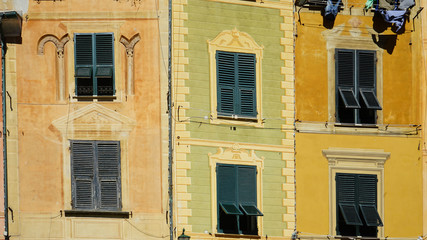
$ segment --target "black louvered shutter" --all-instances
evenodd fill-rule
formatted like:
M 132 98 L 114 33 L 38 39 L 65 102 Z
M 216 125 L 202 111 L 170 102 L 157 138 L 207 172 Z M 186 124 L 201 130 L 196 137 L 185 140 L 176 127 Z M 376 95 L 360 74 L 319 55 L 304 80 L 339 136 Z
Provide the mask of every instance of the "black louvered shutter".
M 363 225 L 359 214 L 359 210 L 357 202 L 357 174 L 346 174 L 336 173 L 336 196 L 337 230 L 338 235 L 345 235 L 349 236 L 356 235 L 356 230 L 355 226 L 359 226 Z
M 95 191 L 94 174 L 94 151 L 95 147 L 93 142 L 88 142 L 72 141 L 71 144 L 72 187 L 73 208 L 80 209 L 92 209 L 95 207 L 94 200 Z
M 366 88 L 374 90 L 375 89 L 376 77 L 376 61 L 375 52 L 373 51 L 357 51 L 358 67 L 358 82 L 359 88 Z
M 377 210 L 377 175 L 359 175 L 359 191 L 358 198 L 359 206 L 361 209 L 362 214 L 365 222 L 368 227 L 374 226 L 374 227 L 378 226 L 382 226 L 382 222 Z
M 256 110 L 256 59 L 255 54 L 251 54 L 237 53 L 238 77 L 238 93 L 239 97 L 237 100 L 238 109 L 239 109 L 238 115 L 250 117 L 256 117 L 257 113 Z
M 353 88 L 353 92 L 354 91 L 355 83 L 355 75 L 354 68 L 355 64 L 354 59 L 354 50 L 337 49 L 336 54 L 336 68 L 337 83 L 338 87 L 347 88 Z
M 119 142 L 107 142 L 101 141 L 97 143 L 97 149 L 98 171 L 99 195 L 99 205 L 101 209 L 120 209 L 121 195 L 120 170 L 120 146 Z
M 219 51 L 216 53 L 217 71 L 217 107 L 218 115 L 229 116 L 235 114 L 236 82 L 236 72 L 235 53 L 225 52 Z

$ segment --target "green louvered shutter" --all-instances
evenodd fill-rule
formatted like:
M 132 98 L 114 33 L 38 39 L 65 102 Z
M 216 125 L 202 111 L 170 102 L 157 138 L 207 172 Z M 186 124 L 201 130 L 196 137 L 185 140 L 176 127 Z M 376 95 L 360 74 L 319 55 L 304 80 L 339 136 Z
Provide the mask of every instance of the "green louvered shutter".
M 341 100 L 346 108 L 351 109 L 360 108 L 360 106 L 357 95 L 357 88 L 355 84 L 355 50 L 336 49 L 336 78 L 337 90 L 336 88 L 337 103 Z
M 256 109 L 256 58 L 255 54 L 237 53 L 238 77 L 238 96 L 237 103 L 238 115 L 249 117 L 256 117 L 257 114 Z
M 95 146 L 92 142 L 71 141 L 71 156 L 72 186 L 73 208 L 78 209 L 94 209 L 95 205 L 94 201 L 95 195 L 94 170 L 95 169 L 94 162 L 94 152 Z
M 93 61 L 94 57 L 93 50 L 93 34 L 75 34 L 75 67 L 76 89 L 76 95 L 93 95 Z
M 236 84 L 236 63 L 235 59 L 236 53 L 217 51 L 216 55 L 217 69 L 217 107 L 218 115 L 226 116 L 230 116 L 236 113 Z
M 232 203 L 237 205 L 236 198 L 237 200 L 237 194 L 236 171 L 235 166 L 231 165 L 222 165 L 222 164 L 217 166 L 217 197 L 218 202 L 228 203 Z
M 378 110 L 382 109 L 376 96 L 376 51 L 362 51 L 357 51 L 358 61 L 358 84 L 361 98 L 359 101 L 365 103 L 366 108 L 371 109 Z
M 359 187 L 358 202 L 361 209 L 362 215 L 367 226 L 369 227 L 376 226 L 382 226 L 382 222 L 378 213 L 377 208 L 377 175 L 359 175 Z
M 357 202 L 357 174 L 346 174 L 336 173 L 336 196 L 337 228 L 337 234 L 342 235 L 346 235 L 351 236 L 356 235 L 356 230 L 355 226 L 363 226 L 361 219 L 359 215 L 359 210 Z
M 121 208 L 120 204 L 121 202 L 121 193 L 120 170 L 120 146 L 119 142 L 107 142 L 101 141 L 96 143 L 97 147 L 98 173 L 99 195 L 99 208 L 103 209 L 107 209 L 116 210 Z
M 96 60 L 95 78 L 97 78 L 96 85 L 97 95 L 114 95 L 114 51 L 113 47 L 114 41 L 114 37 L 112 33 L 99 33 L 95 35 Z

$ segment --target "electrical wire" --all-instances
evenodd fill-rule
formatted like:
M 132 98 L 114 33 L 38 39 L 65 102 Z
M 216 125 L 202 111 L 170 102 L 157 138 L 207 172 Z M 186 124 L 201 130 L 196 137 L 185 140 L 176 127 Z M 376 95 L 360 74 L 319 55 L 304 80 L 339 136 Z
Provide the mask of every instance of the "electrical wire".
M 170 236 L 169 234 L 167 235 L 163 235 L 159 236 L 149 233 L 146 232 L 140 229 L 129 221 L 130 220 L 126 219 L 124 220 L 128 223 L 135 229 L 139 232 L 147 236 L 155 238 L 165 238 Z

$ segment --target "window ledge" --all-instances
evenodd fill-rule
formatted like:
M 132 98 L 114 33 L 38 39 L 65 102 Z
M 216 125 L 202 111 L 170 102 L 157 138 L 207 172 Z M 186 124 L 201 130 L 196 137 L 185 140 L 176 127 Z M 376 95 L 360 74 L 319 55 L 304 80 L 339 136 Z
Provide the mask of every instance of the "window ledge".
M 97 99 L 95 100 L 106 101 L 112 101 L 118 98 L 115 96 L 73 96 L 73 99 L 75 99 L 83 101 L 91 101 Z
M 65 217 L 87 217 L 106 218 L 123 218 L 128 219 L 132 216 L 132 212 L 122 211 L 106 211 L 86 210 L 64 210 Z
M 254 239 L 261 239 L 261 236 L 257 235 L 253 235 L 237 234 L 231 234 L 221 233 L 217 233 L 216 232 L 215 237 L 228 238 L 237 238 Z
M 236 118 L 225 116 L 217 116 L 216 118 L 212 118 L 210 122 L 212 123 L 210 124 L 220 124 L 244 126 L 250 126 L 254 127 L 263 128 L 264 126 L 263 122 L 261 119 L 257 118 Z
M 378 240 L 381 238 L 375 237 L 370 237 L 354 236 L 335 236 L 335 239 L 348 240 L 360 239 L 363 240 Z
M 361 124 L 345 123 L 335 123 L 335 126 L 338 127 L 344 127 L 361 128 L 378 128 L 378 125 L 376 124 Z

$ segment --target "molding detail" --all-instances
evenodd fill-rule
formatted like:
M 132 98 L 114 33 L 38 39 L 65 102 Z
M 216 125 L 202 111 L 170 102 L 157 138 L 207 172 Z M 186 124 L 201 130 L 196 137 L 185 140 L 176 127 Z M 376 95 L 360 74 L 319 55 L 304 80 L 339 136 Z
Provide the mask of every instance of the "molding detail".
M 68 35 L 69 34 L 65 34 L 61 39 L 58 39 L 56 36 L 48 34 L 49 35 L 44 35 L 44 36 L 40 38 L 38 45 L 37 51 L 38 55 L 44 55 L 44 47 L 47 42 L 51 42 L 56 46 L 57 52 L 57 57 L 59 58 L 63 58 L 64 51 L 64 47 L 65 45 L 70 39 Z
M 232 30 L 226 30 L 217 35 L 214 39 L 210 41 L 208 39 L 209 49 L 210 49 L 214 46 L 218 47 L 227 48 L 232 48 L 234 52 L 237 49 L 244 50 L 244 52 L 251 51 L 249 52 L 257 51 L 261 51 L 257 53 L 262 59 L 262 52 L 263 46 L 258 45 L 252 37 L 248 34 L 244 32 L 240 32 L 235 28 Z
M 38 43 L 38 46 L 37 51 L 38 55 L 44 55 L 44 47 L 46 43 L 51 42 L 55 45 L 56 49 L 57 57 L 57 67 L 58 65 L 57 72 L 57 81 L 58 85 L 57 86 L 57 97 L 59 101 L 64 101 L 65 97 L 65 80 L 66 82 L 65 76 L 64 53 L 64 49 L 65 45 L 70 39 L 69 35 L 67 34 L 66 34 L 60 39 L 53 35 L 48 34 L 41 37 Z
M 359 168 L 372 168 L 370 167 L 379 168 L 384 168 L 384 164 L 386 160 L 390 157 L 390 153 L 382 150 L 374 150 L 356 149 L 334 148 L 330 148 L 327 150 L 322 150 L 323 154 L 328 160 L 330 167 L 334 166 L 338 167 Z
M 136 121 L 114 111 L 97 103 L 93 103 L 75 111 L 52 122 L 52 125 L 59 130 L 62 134 L 70 139 L 75 138 L 84 139 L 87 137 L 97 136 L 100 134 L 104 134 L 110 136 L 115 135 L 120 139 L 125 139 L 129 133 L 134 127 L 136 125 Z
M 134 93 L 134 47 L 140 40 L 141 39 L 139 34 L 135 34 L 129 41 L 125 36 L 121 36 L 120 41 L 125 47 L 126 48 L 127 62 L 127 94 L 129 95 L 133 95 Z

